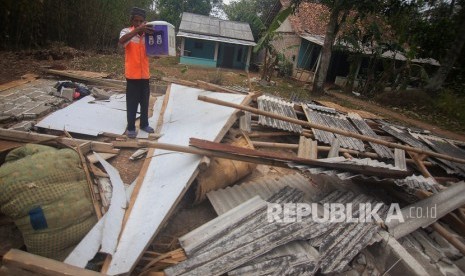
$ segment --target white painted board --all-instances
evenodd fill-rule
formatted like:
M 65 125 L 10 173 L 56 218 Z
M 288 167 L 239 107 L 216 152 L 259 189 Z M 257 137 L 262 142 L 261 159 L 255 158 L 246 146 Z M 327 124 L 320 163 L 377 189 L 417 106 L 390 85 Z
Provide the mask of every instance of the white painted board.
M 163 221 L 176 202 L 184 193 L 188 182 L 195 171 L 202 156 L 156 149 L 152 158 L 131 213 L 122 232 L 118 246 L 110 264 L 107 274 L 112 275 L 127 273 L 131 271 L 144 251 L 158 231 Z M 246 97 L 242 95 L 210 92 L 189 87 L 172 84 L 168 103 L 163 117 L 164 121 L 159 142 L 187 146 L 191 137 L 213 141 L 233 113 L 235 109 L 197 100 L 198 95 L 202 95 L 238 104 Z
M 108 102 L 101 101 L 92 103 L 95 99 L 93 96 L 87 96 L 75 102 L 64 108 L 54 112 L 39 122 L 36 126 L 47 129 L 60 130 L 67 130 L 68 132 L 77 133 L 95 136 L 105 132 L 121 135 L 125 133 L 127 123 L 125 95 L 117 97 L 111 97 Z

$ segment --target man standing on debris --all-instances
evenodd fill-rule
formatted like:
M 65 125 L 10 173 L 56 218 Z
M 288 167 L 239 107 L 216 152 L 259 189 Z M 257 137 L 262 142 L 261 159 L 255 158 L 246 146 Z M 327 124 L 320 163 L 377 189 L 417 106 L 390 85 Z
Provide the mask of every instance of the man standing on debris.
M 155 130 L 149 126 L 148 117 L 148 109 L 150 94 L 149 77 L 150 79 L 149 67 L 149 63 L 145 47 L 145 33 L 152 33 L 153 29 L 146 25 L 146 11 L 135 6 L 131 11 L 131 20 L 130 18 L 131 27 L 125 28 L 121 31 L 120 36 L 119 43 L 123 45 L 125 49 L 125 75 L 127 82 L 126 92 L 127 110 L 127 136 L 130 138 L 136 138 L 137 134 L 135 123 L 138 105 L 140 104 L 140 129 L 152 134 Z

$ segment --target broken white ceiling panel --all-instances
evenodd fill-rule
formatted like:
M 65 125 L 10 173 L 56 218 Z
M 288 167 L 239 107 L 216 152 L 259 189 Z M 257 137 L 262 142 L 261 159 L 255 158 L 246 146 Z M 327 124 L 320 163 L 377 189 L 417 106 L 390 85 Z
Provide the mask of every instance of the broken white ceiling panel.
M 95 99 L 93 96 L 87 96 L 64 108 L 54 112 L 35 125 L 40 128 L 58 130 L 62 131 L 65 130 L 72 133 L 78 133 L 87 135 L 96 136 L 102 133 L 111 133 L 121 135 L 126 131 L 127 121 L 126 111 L 121 109 L 122 107 L 121 98 L 112 97 L 108 102 L 92 103 Z
M 161 227 L 163 222 L 187 189 L 191 179 L 195 172 L 202 156 L 156 149 L 151 159 L 148 168 L 141 185 L 130 214 L 121 235 L 117 249 L 111 261 L 107 274 L 112 275 L 129 273 L 134 267 L 148 245 Z M 236 110 L 234 109 L 201 101 L 196 98 L 201 95 L 239 104 L 245 99 L 244 95 L 211 92 L 183 86 L 172 84 L 166 109 L 163 115 L 160 143 L 168 143 L 183 146 L 189 146 L 189 137 L 194 137 L 213 141 Z
M 117 170 L 96 153 L 94 153 L 102 164 L 109 175 L 112 185 L 112 193 L 110 207 L 108 211 L 97 223 L 73 250 L 64 261 L 65 263 L 79 267 L 85 268 L 88 262 L 93 259 L 99 250 L 108 253 L 112 254 L 116 245 L 117 239 L 121 229 L 121 226 L 127 203 L 133 191 L 133 188 L 126 189 Z M 130 187 L 134 187 L 133 183 Z

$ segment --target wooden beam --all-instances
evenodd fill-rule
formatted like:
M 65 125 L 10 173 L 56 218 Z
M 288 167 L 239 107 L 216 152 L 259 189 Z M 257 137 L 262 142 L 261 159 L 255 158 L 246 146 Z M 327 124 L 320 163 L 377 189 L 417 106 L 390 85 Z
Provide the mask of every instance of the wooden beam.
M 26 132 L 14 130 L 6 129 L 0 129 L 0 139 L 5 140 L 21 142 L 30 143 L 50 144 L 57 143 L 62 144 L 68 146 L 76 147 L 78 145 L 90 142 L 91 150 L 98 152 L 111 153 L 119 154 L 119 150 L 114 148 L 111 143 L 106 143 L 94 141 L 79 139 L 75 139 L 46 134 L 42 134 L 31 132 Z
M 435 231 L 443 237 L 457 249 L 464 255 L 465 255 L 465 244 L 463 243 L 453 235 L 445 228 L 438 222 L 436 222 L 431 225 L 431 226 Z
M 202 95 L 198 97 L 199 100 L 211 103 L 234 108 L 239 109 L 261 115 L 285 121 L 303 126 L 322 130 L 342 135 L 359 139 L 363 141 L 371 142 L 393 148 L 397 148 L 412 152 L 434 157 L 454 162 L 461 163 L 465 163 L 465 159 L 457 158 L 427 150 L 417 148 L 403 145 L 395 143 L 388 142 L 375 138 L 339 129 L 300 120 L 261 110 L 247 106 L 243 106 L 216 99 L 210 98 Z
M 305 158 L 310 159 L 310 139 L 307 138 L 303 136 L 300 136 L 299 141 L 298 149 L 297 153 L 297 157 L 301 158 Z
M 11 267 L 12 268 L 24 270 L 27 272 L 31 272 L 37 275 L 37 274 L 49 276 L 71 275 L 82 276 L 93 276 L 104 275 L 97 272 L 80 268 L 54 260 L 39 256 L 15 249 L 11 249 L 3 258 L 3 263 L 7 268 Z
M 38 75 L 34 74 L 26 74 L 22 76 L 20 80 L 16 80 L 6 83 L 0 85 L 0 92 L 3 91 L 7 90 L 14 87 L 28 83 L 35 80 L 35 79 L 39 77 Z
M 126 89 L 126 85 L 120 83 L 116 83 L 112 81 L 108 80 L 85 77 L 80 75 L 62 71 L 60 70 L 49 69 L 44 71 L 47 73 L 67 77 L 74 79 L 96 84 L 116 88 L 122 89 Z
M 299 146 L 298 144 L 282 143 L 265 142 L 259 141 L 252 141 L 252 144 L 256 147 L 280 148 L 285 149 L 290 149 L 297 150 Z M 380 158 L 378 154 L 370 152 L 362 152 L 349 149 L 341 148 L 338 150 L 342 153 L 348 153 L 354 156 L 359 156 L 372 158 L 376 159 Z M 331 148 L 328 146 L 317 146 L 318 151 L 328 152 Z M 442 178 L 441 177 L 442 181 L 448 181 L 457 182 L 460 180 L 456 178 Z M 431 162 L 426 161 L 422 161 L 425 166 L 434 166 Z M 406 162 L 410 164 L 416 164 L 412 159 L 406 159 Z

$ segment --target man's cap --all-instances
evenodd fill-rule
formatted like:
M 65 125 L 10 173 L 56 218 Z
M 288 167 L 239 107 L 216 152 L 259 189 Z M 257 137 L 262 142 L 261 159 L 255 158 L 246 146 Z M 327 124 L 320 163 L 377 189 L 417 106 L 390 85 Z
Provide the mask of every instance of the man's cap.
M 133 7 L 131 10 L 131 16 L 140 16 L 144 18 L 145 20 L 146 16 L 146 11 L 143 9 L 137 7 Z

